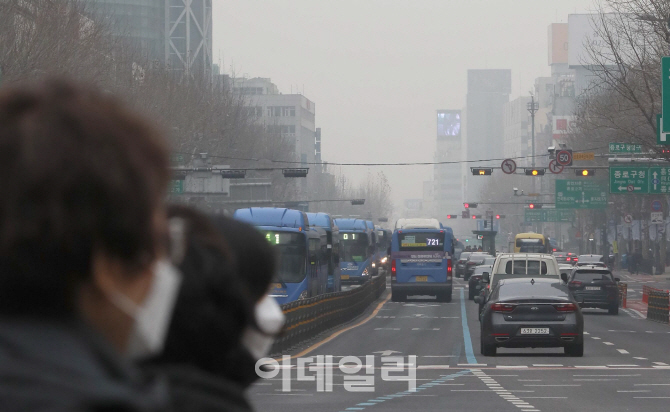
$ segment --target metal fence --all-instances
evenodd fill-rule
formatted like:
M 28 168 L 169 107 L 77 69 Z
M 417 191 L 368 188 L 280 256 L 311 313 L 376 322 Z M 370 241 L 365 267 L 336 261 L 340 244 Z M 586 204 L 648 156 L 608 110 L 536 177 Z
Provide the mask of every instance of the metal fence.
M 272 355 L 278 355 L 305 341 L 313 338 L 324 331 L 351 320 L 360 314 L 386 290 L 386 275 L 374 277 L 358 288 L 345 291 L 326 294 L 316 297 L 293 302 L 282 305 L 286 320 L 284 332 L 275 342 L 271 350 Z

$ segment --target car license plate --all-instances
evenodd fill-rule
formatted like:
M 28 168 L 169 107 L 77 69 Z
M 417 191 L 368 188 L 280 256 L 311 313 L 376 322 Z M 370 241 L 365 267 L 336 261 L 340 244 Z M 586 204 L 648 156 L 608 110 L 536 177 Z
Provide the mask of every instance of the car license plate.
M 341 275 L 341 280 L 349 280 L 349 275 Z
M 549 328 L 521 328 L 521 334 L 528 335 L 544 335 L 549 334 Z
M 415 280 L 417 281 L 415 282 L 427 282 L 428 280 L 428 276 L 416 276 Z
M 591 291 L 601 290 L 601 288 L 600 287 L 588 286 L 584 288 L 586 289 L 584 290 L 593 290 Z

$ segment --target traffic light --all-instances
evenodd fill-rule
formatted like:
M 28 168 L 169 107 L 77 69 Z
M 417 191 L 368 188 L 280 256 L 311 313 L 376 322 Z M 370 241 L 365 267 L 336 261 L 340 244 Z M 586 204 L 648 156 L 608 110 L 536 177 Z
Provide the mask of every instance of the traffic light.
M 462 212 L 462 218 L 466 219 L 469 218 L 470 215 L 469 210 L 466 210 Z
M 476 168 L 472 167 L 471 170 L 472 174 L 476 176 L 482 176 L 486 175 L 487 176 L 492 174 L 492 168 Z
M 364 205 L 365 203 L 365 199 L 353 199 L 350 201 L 351 205 Z
M 472 208 L 477 208 L 478 204 L 476 203 L 464 203 L 464 207 L 465 209 Z
M 457 219 L 458 216 L 454 214 L 449 214 L 448 216 L 447 214 L 447 219 Z
M 576 169 L 575 172 L 576 176 L 585 177 L 590 177 L 595 175 L 595 169 Z
M 475 215 L 471 215 L 472 220 L 473 219 L 477 219 L 481 217 L 482 216 Z
M 221 169 L 221 174 L 224 179 L 241 179 L 246 177 L 246 170 L 225 169 Z
M 543 168 L 526 168 L 525 171 L 525 175 L 530 176 L 543 176 L 545 173 L 545 169 Z
M 500 218 L 504 217 L 504 215 L 500 215 L 498 214 L 494 217 L 497 219 L 502 219 Z
M 529 209 L 541 209 L 542 207 L 542 205 L 540 204 L 530 203 L 528 206 Z
M 289 168 L 287 169 L 283 169 L 282 171 L 285 178 L 293 178 L 306 177 L 308 173 L 309 169 L 307 168 Z

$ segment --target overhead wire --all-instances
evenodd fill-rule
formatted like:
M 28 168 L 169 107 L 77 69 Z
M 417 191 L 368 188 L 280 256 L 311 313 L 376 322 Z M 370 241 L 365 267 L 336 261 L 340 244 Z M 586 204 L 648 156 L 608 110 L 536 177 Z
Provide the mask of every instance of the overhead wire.
M 263 158 L 247 158 L 219 155 L 214 155 L 208 154 L 207 157 L 230 160 L 249 161 L 257 162 L 266 161 L 272 163 L 306 165 L 350 166 L 366 166 L 370 167 L 383 166 L 416 166 L 439 165 L 473 163 L 499 161 L 510 159 L 516 160 L 521 159 L 537 158 L 549 156 L 549 153 L 532 156 L 521 156 L 501 158 L 470 160 L 447 161 L 427 162 L 387 162 L 381 163 L 327 162 L 307 162 L 269 159 Z M 579 149 L 580 152 L 596 150 L 608 147 L 606 146 L 586 149 Z M 193 155 L 192 153 L 173 151 L 173 154 Z

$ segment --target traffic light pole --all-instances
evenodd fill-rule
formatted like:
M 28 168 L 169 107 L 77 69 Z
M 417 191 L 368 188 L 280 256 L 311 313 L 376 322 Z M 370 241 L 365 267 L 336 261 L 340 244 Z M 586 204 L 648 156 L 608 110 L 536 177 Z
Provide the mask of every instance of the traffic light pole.
M 539 109 L 539 104 L 535 102 L 533 93 L 531 95 L 531 102 L 527 102 L 527 109 L 531 116 L 531 135 L 532 143 L 531 164 L 533 169 L 535 169 L 535 153 L 536 155 L 535 146 L 535 114 Z M 536 191 L 536 184 L 534 178 L 532 184 L 533 193 L 537 192 Z

